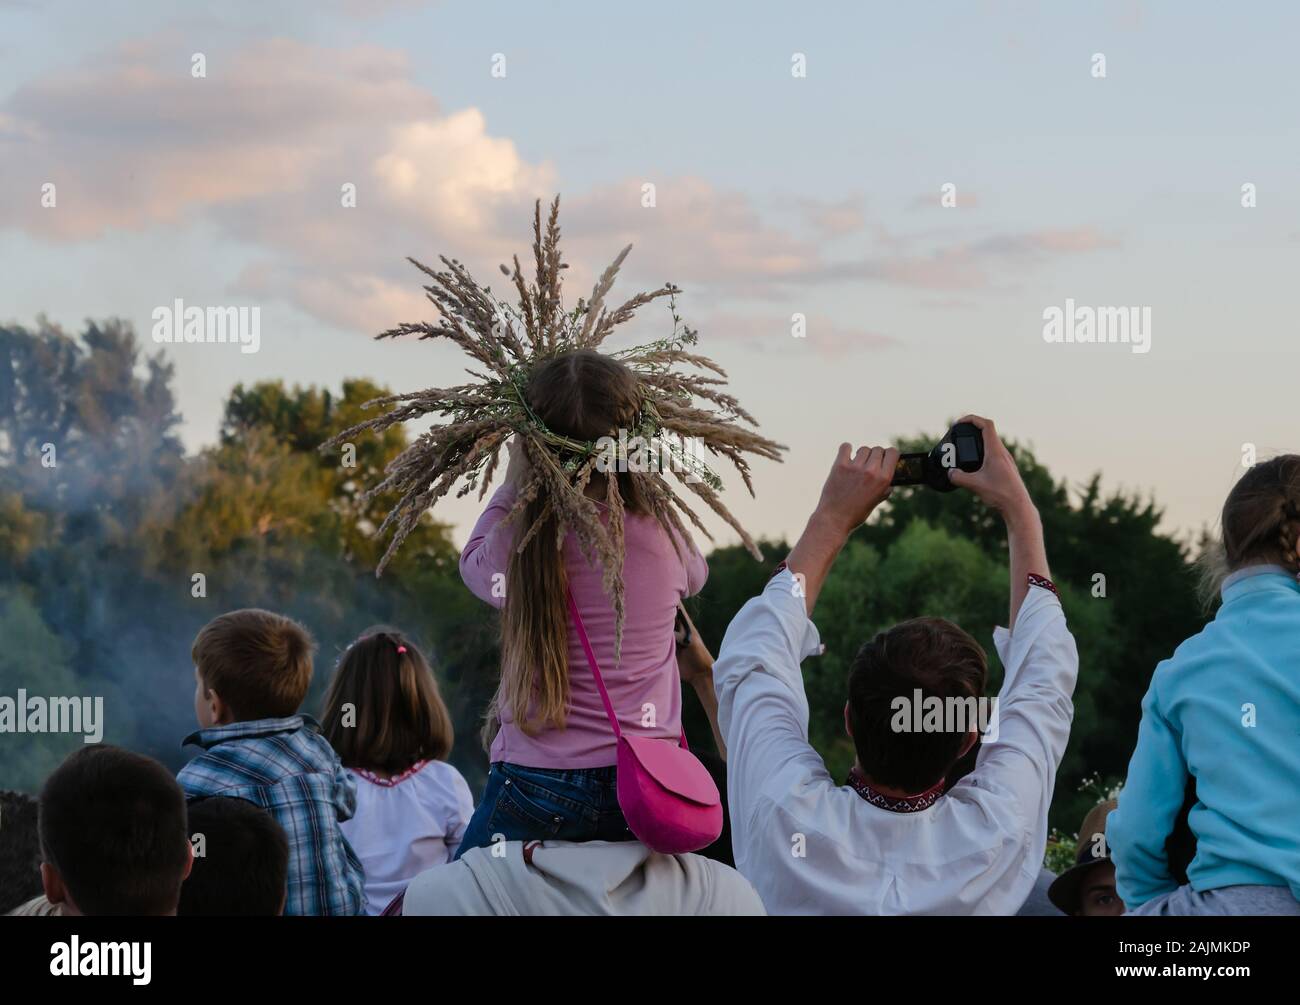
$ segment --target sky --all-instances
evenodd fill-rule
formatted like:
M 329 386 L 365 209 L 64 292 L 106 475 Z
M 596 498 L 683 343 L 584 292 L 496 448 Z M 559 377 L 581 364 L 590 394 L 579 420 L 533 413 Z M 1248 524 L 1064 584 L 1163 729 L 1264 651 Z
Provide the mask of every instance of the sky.
M 1299 6 L 1287 3 L 753 3 L 425 2 L 413 1 L 0 3 L 0 321 L 30 325 L 41 314 L 75 332 L 87 318 L 122 317 L 174 364 L 184 443 L 194 451 L 214 441 L 229 388 L 265 379 L 333 387 L 361 375 L 401 391 L 460 383 L 465 360 L 452 345 L 371 340 L 386 327 L 435 317 L 406 258 L 457 257 L 488 284 L 502 280 L 496 265 L 529 250 L 532 202 L 561 194 L 571 305 L 625 244 L 634 244 L 614 295 L 676 282 L 682 311 L 764 432 L 790 448 L 785 463 L 755 462 L 755 500 L 727 476 L 726 503 L 755 535 L 794 536 L 804 524 L 839 442 L 878 444 L 942 428 L 967 411 L 986 415 L 1074 486 L 1100 471 L 1104 487 L 1153 495 L 1175 534 L 1211 525 L 1251 446 L 1259 457 L 1296 449 L 1297 325 L 1291 299 L 1300 247 L 1300 121 L 1294 113 Z M 188 305 L 260 307 L 260 350 L 151 342 L 152 311 L 180 298 Z M 1047 342 L 1044 313 L 1067 305 L 1150 310 L 1149 346 Z M 672 321 L 653 305 L 627 332 L 636 342 L 667 335 Z M 438 505 L 460 543 L 477 513 L 472 498 Z M 713 521 L 718 544 L 736 537 Z

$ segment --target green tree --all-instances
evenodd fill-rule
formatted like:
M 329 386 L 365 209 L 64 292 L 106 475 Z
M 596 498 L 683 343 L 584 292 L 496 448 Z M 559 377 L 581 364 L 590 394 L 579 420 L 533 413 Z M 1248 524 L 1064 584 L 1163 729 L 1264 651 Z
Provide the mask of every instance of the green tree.
M 0 696 L 16 700 L 22 690 L 27 697 L 41 699 L 78 697 L 101 698 L 106 740 L 134 737 L 133 715 L 129 698 L 107 681 L 89 681 L 75 673 L 71 659 L 73 647 L 49 629 L 27 590 L 0 587 L 0 660 L 0 680 L 5 684 Z M 0 787 L 36 792 L 49 774 L 70 753 L 85 744 L 84 734 L 0 732 L 0 764 L 5 765 Z
M 172 372 L 161 356 L 145 357 L 131 327 L 120 321 L 89 322 L 74 335 L 40 317 L 34 327 L 0 326 L 0 555 L 0 583 L 10 610 L 4 644 L 34 668 L 44 668 L 49 638 L 60 641 L 50 666 L 67 666 L 70 676 L 51 670 L 40 693 L 48 697 L 106 696 L 106 740 L 153 752 L 158 746 L 139 733 L 140 713 L 156 692 L 147 686 L 137 690 L 139 667 L 152 656 L 152 586 L 139 578 L 137 530 L 149 512 L 167 497 L 185 463 L 175 432 L 179 419 L 170 387 Z M 3 758 L 0 772 L 22 772 L 28 784 L 37 777 L 18 760 Z M 6 686 L 21 679 L 15 666 L 0 676 Z M 31 753 L 38 759 L 50 749 L 33 740 Z
M 320 641 L 317 672 L 304 710 L 316 713 L 336 655 L 358 632 L 375 623 L 397 624 L 418 639 L 434 661 L 460 733 L 454 758 L 472 780 L 482 776 L 486 761 L 477 739 L 478 714 L 496 680 L 495 618 L 458 580 L 457 553 L 445 526 L 429 520 L 412 535 L 381 581 L 372 574 L 385 544 L 375 532 L 392 499 L 363 499 L 362 491 L 407 444 L 400 428 L 356 442 L 355 457 L 318 452 L 321 443 L 362 416 L 361 403 L 388 392 L 365 380 L 346 381 L 340 393 L 267 382 L 232 390 L 215 446 L 185 458 L 177 439 L 171 368 L 159 357 L 145 358 L 129 325 L 91 322 L 75 336 L 40 319 L 34 328 L 0 328 L 6 366 L 0 366 L 0 579 L 6 647 L 17 664 L 0 666 L 5 685 L 41 681 L 49 695 L 110 695 L 105 739 L 149 753 L 176 767 L 182 759 L 179 740 L 194 729 L 190 645 L 199 627 L 221 611 L 254 605 L 280 610 L 306 623 Z M 0 784 L 34 788 L 65 749 L 43 741 L 27 768 L 9 756 L 0 761 Z
M 40 318 L 34 331 L 15 325 L 0 328 L 0 395 L 0 491 L 21 494 L 26 508 L 58 518 L 48 530 L 51 539 L 74 545 L 82 541 L 120 546 L 141 517 L 156 489 L 171 484 L 183 464 L 182 449 L 174 433 L 179 421 L 170 387 L 173 371 L 160 355 L 143 357 L 133 329 L 123 321 L 89 322 L 77 337 Z
M 359 632 L 376 623 L 395 624 L 414 636 L 433 660 L 459 732 L 453 759 L 472 780 L 485 774 L 485 757 L 477 741 L 478 715 L 496 683 L 495 616 L 460 584 L 457 551 L 445 526 L 428 519 L 409 538 L 380 581 L 373 574 L 386 543 L 376 532 L 393 498 L 364 499 L 361 486 L 375 484 L 407 442 L 400 427 L 359 439 L 353 451 L 320 453 L 320 444 L 359 419 L 362 403 L 388 392 L 366 381 L 346 381 L 341 396 L 314 387 L 286 389 L 279 381 L 236 387 L 226 405 L 218 443 L 195 458 L 187 471 L 179 508 L 165 516 L 155 534 L 154 568 L 187 588 L 196 572 L 204 575 L 208 595 L 190 603 L 195 630 L 208 618 L 231 607 L 262 606 L 289 613 L 313 629 L 322 647 L 306 709 L 317 713 L 335 657 Z

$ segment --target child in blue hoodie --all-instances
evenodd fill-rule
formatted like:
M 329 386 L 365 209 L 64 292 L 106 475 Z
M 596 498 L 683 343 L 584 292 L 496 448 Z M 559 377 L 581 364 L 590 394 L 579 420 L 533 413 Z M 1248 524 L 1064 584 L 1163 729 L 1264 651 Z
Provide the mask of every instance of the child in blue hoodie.
M 1300 455 L 1284 455 L 1252 467 L 1231 491 L 1222 513 L 1223 556 L 1228 574 L 1221 587 L 1222 605 L 1213 620 L 1157 667 L 1144 701 L 1138 739 L 1116 812 L 1108 820 L 1107 838 L 1116 867 L 1118 893 L 1132 913 L 1144 914 L 1300 914 L 1300 580 Z M 1197 797 L 1187 819 L 1198 849 L 1187 871 L 1188 886 L 1176 885 L 1165 846 L 1193 778 Z

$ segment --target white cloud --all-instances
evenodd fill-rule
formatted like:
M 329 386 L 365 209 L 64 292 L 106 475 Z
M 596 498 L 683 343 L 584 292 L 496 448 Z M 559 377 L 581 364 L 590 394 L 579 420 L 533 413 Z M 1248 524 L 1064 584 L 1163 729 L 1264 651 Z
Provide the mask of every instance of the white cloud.
M 413 79 L 406 54 L 372 46 L 335 49 L 277 37 L 209 55 L 207 78 L 191 77 L 188 40 L 164 33 L 118 46 L 61 75 L 29 81 L 0 105 L 0 165 L 8 191 L 30 193 L 4 222 L 48 241 L 97 241 L 113 231 L 203 225 L 215 228 L 247 257 L 230 284 L 237 294 L 288 302 L 327 323 L 370 333 L 431 314 L 406 255 L 434 264 L 439 254 L 453 255 L 481 272 L 528 251 L 533 200 L 547 201 L 563 180 L 551 163 L 528 160 L 509 137 L 494 134 L 478 108 L 446 110 Z M 922 239 L 891 234 L 877 222 L 867 226 L 859 198 L 777 200 L 803 221 L 799 230 L 781 226 L 758 200 L 696 176 L 629 178 L 565 197 L 563 212 L 570 298 L 588 294 L 592 277 L 627 243 L 635 244 L 618 291 L 672 282 L 715 299 L 778 302 L 810 284 L 872 282 L 942 291 L 987 289 L 996 271 L 1114 245 L 1086 226 L 970 238 L 941 233 Z M 826 352 L 879 343 L 884 336 L 821 319 Z M 58 208 L 39 207 L 40 186 L 48 180 L 58 184 Z M 656 185 L 655 206 L 644 207 L 641 188 L 649 180 Z M 341 189 L 355 184 L 356 208 L 342 206 Z
M 416 214 L 422 222 L 457 234 L 482 233 L 495 225 L 492 213 L 503 202 L 512 207 L 531 196 L 548 192 L 554 186 L 554 171 L 548 166 L 526 164 L 510 140 L 489 135 L 482 113 L 472 107 L 440 119 L 424 119 L 395 127 L 389 149 L 375 160 L 372 173 L 381 184 L 384 196 L 394 210 Z

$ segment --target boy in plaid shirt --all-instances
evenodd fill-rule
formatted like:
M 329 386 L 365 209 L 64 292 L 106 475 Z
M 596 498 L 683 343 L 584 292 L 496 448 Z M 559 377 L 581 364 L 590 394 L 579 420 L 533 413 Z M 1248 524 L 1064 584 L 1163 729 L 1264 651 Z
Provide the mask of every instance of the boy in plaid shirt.
M 304 628 L 290 619 L 261 609 L 232 611 L 213 620 L 198 633 L 192 651 L 196 676 L 195 711 L 201 728 L 183 741 L 205 749 L 179 772 L 178 780 L 188 798 L 222 796 L 246 799 L 270 812 L 284 829 L 290 850 L 285 915 L 356 915 L 364 913 L 364 873 L 358 858 L 344 837 L 339 822 L 351 818 L 355 809 L 355 783 L 311 717 L 295 713 L 305 697 L 312 674 L 312 640 Z

